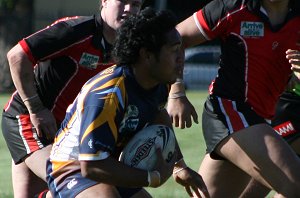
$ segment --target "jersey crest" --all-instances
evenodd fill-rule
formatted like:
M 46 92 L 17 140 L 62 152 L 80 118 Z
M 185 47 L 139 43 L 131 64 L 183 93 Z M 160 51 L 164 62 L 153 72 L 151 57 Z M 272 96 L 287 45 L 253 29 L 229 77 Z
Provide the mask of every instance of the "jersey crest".
M 119 131 L 122 133 L 124 131 L 132 131 L 136 130 L 137 127 L 139 123 L 139 111 L 138 107 L 133 105 L 129 105 L 127 108 L 126 113 L 123 120 L 122 120 Z

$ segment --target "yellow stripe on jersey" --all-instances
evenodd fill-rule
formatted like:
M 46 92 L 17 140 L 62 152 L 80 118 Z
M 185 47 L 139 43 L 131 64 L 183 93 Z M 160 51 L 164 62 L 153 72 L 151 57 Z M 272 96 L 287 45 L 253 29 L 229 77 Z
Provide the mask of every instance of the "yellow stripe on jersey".
M 108 122 L 109 125 L 113 135 L 115 139 L 116 142 L 117 138 L 117 127 L 115 126 L 114 117 L 115 119 L 116 110 L 115 112 L 116 106 L 110 103 L 114 103 L 113 100 L 110 99 L 105 101 L 110 101 L 108 105 L 109 106 L 110 106 L 109 108 L 105 107 L 106 105 L 104 107 L 101 113 L 88 127 L 85 131 L 82 137 L 81 142 L 82 143 L 87 136 L 96 128 L 100 126 L 106 122 Z M 115 109 L 111 109 L 110 107 L 115 107 Z
M 74 162 L 74 160 L 64 161 L 57 161 L 53 160 L 55 161 L 51 161 L 52 165 L 53 172 L 54 172 L 61 169 L 66 166 L 67 166 L 72 163 Z
M 78 107 L 79 107 L 81 108 L 76 108 L 82 110 L 84 107 L 84 100 L 86 96 L 89 92 L 92 87 L 100 81 L 111 75 L 112 74 L 107 74 L 102 76 L 102 75 L 98 78 L 91 81 L 92 82 L 87 82 L 83 87 L 81 92 L 80 93 L 78 100 Z
M 96 88 L 91 91 L 93 92 L 104 89 L 113 85 L 115 86 L 118 85 L 118 82 L 122 82 L 124 78 L 124 76 L 119 77 L 115 78 L 114 78 L 110 80 L 104 84 L 99 87 Z

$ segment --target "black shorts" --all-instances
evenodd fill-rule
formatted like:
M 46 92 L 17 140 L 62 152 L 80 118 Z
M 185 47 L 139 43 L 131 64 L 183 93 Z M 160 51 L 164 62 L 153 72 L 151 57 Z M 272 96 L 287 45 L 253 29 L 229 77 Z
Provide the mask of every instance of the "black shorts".
M 52 142 L 44 138 L 40 138 L 37 134 L 30 121 L 30 118 L 28 114 L 19 115 L 14 117 L 10 115 L 3 111 L 2 118 L 2 132 L 7 145 L 15 164 L 21 163 L 24 159 L 32 153 L 52 143 Z
M 202 127 L 205 141 L 207 147 L 206 152 L 210 154 L 212 158 L 217 159 L 221 158 L 214 153 L 214 151 L 218 144 L 224 139 L 230 135 L 235 132 L 254 125 L 268 122 L 265 119 L 258 115 L 252 109 L 250 105 L 244 102 L 233 101 L 215 96 L 209 96 L 204 105 L 202 117 Z
M 280 98 L 277 104 L 275 117 L 272 121 L 272 125 L 276 132 L 280 135 L 289 143 L 293 142 L 296 139 L 300 137 L 300 97 L 295 94 L 287 92 L 285 92 Z

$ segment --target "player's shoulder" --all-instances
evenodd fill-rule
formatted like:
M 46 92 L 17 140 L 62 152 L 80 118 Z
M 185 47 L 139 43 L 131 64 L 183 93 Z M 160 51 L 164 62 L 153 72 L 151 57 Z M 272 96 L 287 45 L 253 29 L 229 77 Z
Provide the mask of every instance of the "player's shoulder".
M 115 86 L 117 86 L 124 81 L 126 70 L 129 69 L 125 66 L 120 66 L 114 65 L 102 71 L 96 75 L 87 82 L 85 86 L 89 86 L 92 85 L 96 87 L 99 86 L 104 87 L 102 86 L 106 86 L 109 84 L 110 87 Z
M 70 25 L 71 26 L 75 26 L 79 24 L 91 21 L 94 21 L 95 20 L 95 16 L 93 15 L 91 16 L 70 16 L 61 18 L 53 22 L 52 25 L 54 25 L 60 23 L 65 23 Z

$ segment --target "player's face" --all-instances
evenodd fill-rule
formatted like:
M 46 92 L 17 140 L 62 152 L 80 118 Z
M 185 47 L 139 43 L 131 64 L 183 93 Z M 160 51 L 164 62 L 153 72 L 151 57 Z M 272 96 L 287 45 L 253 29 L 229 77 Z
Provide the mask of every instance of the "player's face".
M 103 19 L 112 29 L 116 29 L 120 27 L 123 22 L 125 18 L 132 14 L 136 14 L 140 11 L 142 4 L 142 0 L 102 0 L 102 11 L 101 9 Z
M 158 57 L 152 65 L 150 70 L 153 78 L 162 83 L 174 83 L 179 75 L 182 69 L 184 55 L 183 57 L 183 52 L 181 49 L 181 43 L 182 41 L 180 36 L 177 30 L 175 28 L 166 34 L 167 42 L 166 44 L 161 47 L 160 53 Z

